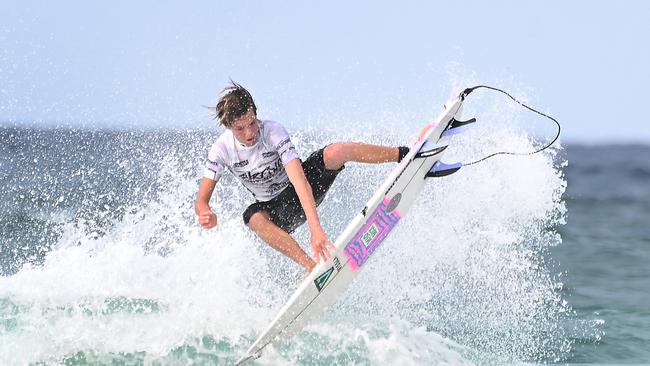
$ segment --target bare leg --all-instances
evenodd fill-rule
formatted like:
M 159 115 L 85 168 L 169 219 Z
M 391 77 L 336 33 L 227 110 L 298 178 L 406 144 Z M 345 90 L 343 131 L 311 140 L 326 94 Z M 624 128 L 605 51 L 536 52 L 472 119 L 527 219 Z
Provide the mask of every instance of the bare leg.
M 399 149 L 396 147 L 391 147 L 351 142 L 339 142 L 327 146 L 323 152 L 325 166 L 328 170 L 339 170 L 346 162 L 350 161 L 368 163 L 374 163 L 397 162 L 399 157 Z
M 316 264 L 302 249 L 293 237 L 272 222 L 267 212 L 262 211 L 254 213 L 249 221 L 248 226 L 261 238 L 273 248 L 280 252 L 305 268 L 309 272 L 314 268 Z

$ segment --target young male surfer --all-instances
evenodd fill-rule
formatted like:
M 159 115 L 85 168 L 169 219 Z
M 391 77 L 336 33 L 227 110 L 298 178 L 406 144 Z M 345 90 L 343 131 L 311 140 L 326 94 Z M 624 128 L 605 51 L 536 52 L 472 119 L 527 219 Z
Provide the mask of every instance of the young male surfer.
M 217 226 L 217 217 L 208 204 L 217 183 L 226 168 L 232 172 L 254 196 L 256 201 L 243 212 L 243 222 L 268 244 L 302 266 L 310 273 L 318 261 L 329 259 L 329 250 L 335 248 L 322 228 L 316 207 L 321 203 L 326 193 L 347 162 L 379 163 L 400 161 L 409 152 L 407 147 L 390 147 L 350 142 L 332 143 L 314 152 L 302 163 L 286 129 L 277 122 L 258 119 L 256 106 L 250 93 L 239 84 L 232 82 L 224 90 L 216 106 L 216 116 L 227 129 L 210 148 L 203 177 L 200 184 L 195 204 L 195 210 L 200 224 L 207 230 Z M 290 234 L 306 220 L 309 227 L 314 259 L 307 255 Z

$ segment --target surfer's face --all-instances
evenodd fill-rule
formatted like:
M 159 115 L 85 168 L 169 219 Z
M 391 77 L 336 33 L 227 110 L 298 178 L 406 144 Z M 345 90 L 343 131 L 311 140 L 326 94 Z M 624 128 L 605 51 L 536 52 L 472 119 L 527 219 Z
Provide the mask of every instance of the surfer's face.
M 241 117 L 235 119 L 229 128 L 233 133 L 236 139 L 241 143 L 247 146 L 252 146 L 256 144 L 259 136 L 259 122 L 254 112 L 251 110 Z

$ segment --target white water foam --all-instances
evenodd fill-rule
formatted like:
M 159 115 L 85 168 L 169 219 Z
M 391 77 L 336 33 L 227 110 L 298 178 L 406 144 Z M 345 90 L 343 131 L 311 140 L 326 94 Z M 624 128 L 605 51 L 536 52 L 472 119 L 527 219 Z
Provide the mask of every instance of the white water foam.
M 551 152 L 527 157 L 498 157 L 428 184 L 421 199 L 381 247 L 337 306 L 323 320 L 315 322 L 287 345 L 274 346 L 258 363 L 267 364 L 317 363 L 332 360 L 344 364 L 351 359 L 370 364 L 470 364 L 492 359 L 511 360 L 558 360 L 569 347 L 557 322 L 569 309 L 558 294 L 559 283 L 543 259 L 544 249 L 561 241 L 552 227 L 563 223 L 564 207 L 560 197 L 566 186 Z M 11 299 L 17 309 L 15 329 L 0 335 L 0 363 L 9 365 L 43 361 L 56 362 L 79 351 L 106 354 L 146 352 L 146 363 L 164 359 L 172 350 L 206 334 L 229 343 L 232 348 L 225 356 L 236 360 L 281 307 L 302 274 L 299 268 L 261 243 L 243 226 L 238 211 L 250 200 L 244 190 L 225 181 L 217 188 L 214 208 L 220 216 L 220 228 L 207 232 L 198 229 L 191 206 L 196 190 L 195 170 L 189 173 L 173 155 L 164 160 L 157 177 L 161 192 L 153 202 L 138 203 L 101 235 L 82 222 L 69 223 L 43 266 L 23 268 L 18 274 L 0 280 L 1 296 Z M 456 139 L 445 159 L 470 160 L 500 149 L 527 151 L 535 146 L 526 134 L 508 125 L 518 114 L 511 107 L 475 110 L 479 120 L 476 129 Z M 332 239 L 364 203 L 392 166 L 364 166 L 349 164 L 319 210 Z M 370 143 L 410 144 L 420 126 L 405 126 L 401 131 L 381 135 L 358 130 L 330 133 L 298 130 L 293 140 L 304 154 L 322 145 L 324 140 L 363 140 Z M 308 234 L 303 226 L 296 236 L 308 251 Z
M 169 186 L 155 202 L 143 205 L 114 225 L 105 235 L 101 236 L 83 223 L 70 223 L 64 229 L 57 248 L 50 253 L 42 266 L 24 268 L 14 276 L 0 279 L 1 295 L 10 299 L 20 310 L 17 317 L 17 331 L 4 335 L 0 351 L 1 364 L 23 364 L 45 360 L 54 360 L 80 351 L 91 350 L 96 353 L 145 352 L 152 358 L 161 357 L 193 335 L 209 334 L 237 342 L 240 336 L 262 326 L 266 318 L 258 309 L 276 309 L 282 304 L 273 294 L 286 292 L 279 289 L 282 284 L 265 275 L 269 265 L 265 257 L 258 254 L 251 235 L 237 221 L 222 222 L 218 231 L 203 232 L 192 220 L 189 224 L 185 217 L 196 188 L 193 178 L 169 185 L 169 175 L 176 171 L 168 164 L 158 177 Z

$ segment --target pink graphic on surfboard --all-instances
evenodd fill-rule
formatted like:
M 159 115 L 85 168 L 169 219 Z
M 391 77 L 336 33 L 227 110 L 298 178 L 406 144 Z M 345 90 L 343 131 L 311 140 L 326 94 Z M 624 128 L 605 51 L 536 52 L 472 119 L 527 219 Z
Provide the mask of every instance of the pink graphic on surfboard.
M 400 213 L 396 210 L 388 211 L 391 201 L 387 196 L 380 205 L 370 214 L 367 222 L 347 244 L 344 250 L 350 261 L 351 270 L 355 271 L 365 263 L 370 256 L 401 218 Z

